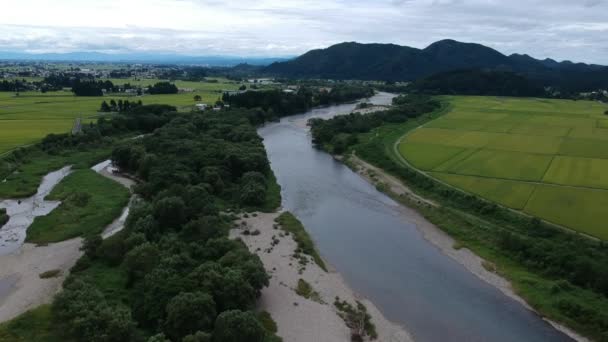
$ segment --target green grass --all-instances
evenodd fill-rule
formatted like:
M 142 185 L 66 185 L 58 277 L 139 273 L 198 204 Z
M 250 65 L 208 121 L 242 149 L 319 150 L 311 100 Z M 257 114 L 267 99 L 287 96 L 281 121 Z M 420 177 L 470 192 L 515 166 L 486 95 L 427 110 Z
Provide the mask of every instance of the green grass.
M 75 171 L 63 180 L 46 199 L 63 201 L 59 207 L 52 211 L 49 215 L 37 217 L 28 229 L 26 241 L 36 243 L 49 243 L 63 241 L 71 238 L 101 233 L 105 227 L 121 214 L 122 210 L 129 200 L 129 191 L 117 182 L 102 176 L 89 169 Z
M 431 172 L 432 176 L 445 182 L 480 196 L 486 199 L 501 203 L 506 206 L 515 209 L 523 210 L 536 185 L 522 182 L 506 181 L 487 178 L 441 173 Z
M 25 313 L 10 321 L 6 322 L 0 324 L 0 341 L 7 342 L 69 342 L 56 330 L 51 318 L 51 310 L 50 305 L 43 305 Z
M 448 113 L 410 131 L 399 145 L 399 153 L 416 168 L 429 172 L 435 177 L 449 184 L 500 204 L 597 237 L 608 238 L 608 228 L 601 228 L 604 204 L 595 189 L 608 189 L 608 121 L 603 113 L 608 109 L 607 105 L 592 101 L 578 101 L 545 99 L 463 96 L 446 96 L 441 99 L 450 105 Z M 578 219 L 583 212 L 593 216 L 583 219 Z
M 277 217 L 277 221 L 282 229 L 292 234 L 295 241 L 302 252 L 312 257 L 317 265 L 327 272 L 327 268 L 324 262 L 318 253 L 310 236 L 301 223 L 294 215 L 288 212 L 285 212 Z
M 425 144 L 419 143 L 408 143 L 404 144 L 400 144 L 399 149 L 402 154 L 406 154 L 411 162 L 417 167 L 424 170 L 432 170 L 433 168 L 446 161 L 450 158 L 464 151 L 464 149 L 462 148 L 450 146 Z
M 541 185 L 534 192 L 525 208 L 525 212 L 545 219 L 551 222 L 561 224 L 576 230 L 604 240 L 608 240 L 608 231 L 605 224 L 608 220 L 608 191 L 604 190 L 596 190 L 557 186 Z
M 181 111 L 190 111 L 196 103 L 193 99 L 195 95 L 200 95 L 204 103 L 211 104 L 222 97 L 222 90 L 236 90 L 241 84 L 225 79 L 218 79 L 218 83 L 177 81 L 173 82 L 180 88 L 188 89 L 192 91 L 182 93 L 165 95 L 145 95 L 138 97 L 121 94 L 109 94 L 103 97 L 76 97 L 69 90 L 43 93 L 35 92 L 24 92 L 17 96 L 12 92 L 0 92 L 0 155 L 20 146 L 35 143 L 48 134 L 53 133 L 64 133 L 70 131 L 76 118 L 82 118 L 86 121 L 96 120 L 100 113 L 98 111 L 103 100 L 120 99 L 134 101 L 140 100 L 145 104 L 168 104 L 176 106 Z M 112 79 L 113 83 L 120 84 L 128 83 L 145 86 L 161 81 L 157 79 L 132 80 L 128 79 Z
M 551 161 L 552 156 L 512 152 L 483 149 L 474 153 L 467 158 L 454 165 L 446 171 L 453 173 L 463 175 L 469 175 L 500 179 L 505 179 L 535 181 L 540 181 Z
M 543 179 L 544 182 L 549 183 L 582 187 L 586 187 L 608 189 L 608 159 L 598 159 L 560 156 L 556 156 L 552 162 Z
M 296 294 L 310 300 L 321 303 L 323 302 L 321 298 L 319 292 L 315 291 L 311 284 L 309 283 L 305 280 L 301 278 L 298 281 L 298 282 L 297 286 L 295 290 Z
M 43 177 L 50 172 L 60 169 L 67 165 L 72 165 L 72 169 L 88 168 L 97 163 L 106 159 L 110 156 L 112 148 L 108 147 L 102 147 L 102 148 L 85 151 L 66 151 L 58 155 L 50 155 L 37 148 L 29 148 L 27 154 L 24 159 L 17 164 L 5 159 L 0 159 L 0 179 L 6 179 L 6 182 L 0 182 L 0 198 L 19 198 L 28 197 L 36 193 Z

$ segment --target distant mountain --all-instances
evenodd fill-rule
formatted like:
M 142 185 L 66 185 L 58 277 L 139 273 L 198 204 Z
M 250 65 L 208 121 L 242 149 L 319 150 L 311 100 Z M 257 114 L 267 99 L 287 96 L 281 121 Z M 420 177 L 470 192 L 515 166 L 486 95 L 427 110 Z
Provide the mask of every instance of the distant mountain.
M 608 67 L 604 66 L 573 63 L 569 61 L 557 62 L 551 59 L 538 60 L 527 55 L 514 54 L 507 56 L 491 48 L 479 44 L 458 42 L 453 40 L 441 40 L 421 49 L 391 44 L 363 44 L 352 42 L 337 44 L 325 49 L 313 50 L 291 60 L 274 63 L 263 69 L 265 73 L 283 77 L 374 80 L 397 81 L 410 81 L 442 72 L 464 69 L 487 69 L 519 73 L 546 86 L 555 86 L 574 91 L 579 91 L 602 88 L 608 88 Z
M 110 54 L 95 52 L 48 53 L 40 54 L 36 54 L 17 52 L 0 52 L 0 60 L 52 61 L 81 62 L 113 62 L 142 63 L 177 64 L 199 65 L 210 66 L 234 66 L 239 64 L 260 65 L 268 65 L 274 62 L 285 61 L 289 58 L 275 58 L 224 56 L 189 56 L 173 54 L 138 53 L 120 54 Z

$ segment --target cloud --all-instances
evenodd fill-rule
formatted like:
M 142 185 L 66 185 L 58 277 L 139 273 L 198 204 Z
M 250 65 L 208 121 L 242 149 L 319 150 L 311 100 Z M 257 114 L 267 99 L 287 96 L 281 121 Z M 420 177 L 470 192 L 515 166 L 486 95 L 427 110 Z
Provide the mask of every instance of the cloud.
M 506 53 L 526 53 L 540 58 L 549 57 L 607 64 L 608 28 L 605 17 L 608 12 L 608 2 L 601 0 L 587 0 L 579 2 L 568 0 L 513 0 L 508 2 L 496 0 L 251 0 L 129 0 L 53 0 L 21 0 L 11 3 L 10 10 L 0 12 L 0 49 L 41 52 L 95 51 L 112 52 L 169 52 L 194 55 L 209 54 L 224 54 L 248 56 L 279 56 L 294 55 L 343 41 L 394 43 L 422 48 L 436 40 L 447 38 L 483 43 Z

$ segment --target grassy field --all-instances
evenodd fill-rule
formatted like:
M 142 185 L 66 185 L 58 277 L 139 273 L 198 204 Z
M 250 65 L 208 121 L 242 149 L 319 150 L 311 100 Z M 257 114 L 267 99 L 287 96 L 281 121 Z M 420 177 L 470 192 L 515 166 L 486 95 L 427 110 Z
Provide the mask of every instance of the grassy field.
M 583 101 L 488 97 L 470 97 L 455 96 L 446 98 L 451 104 L 451 112 L 414 130 L 402 139 L 398 147 L 399 153 L 414 166 L 447 183 L 503 205 L 605 240 L 608 240 L 608 228 L 600 223 L 608 221 L 608 212 L 605 208 L 608 196 L 608 120 L 604 114 L 608 106 L 597 102 Z
M 26 241 L 40 244 L 63 241 L 75 237 L 101 233 L 104 228 L 119 216 L 129 200 L 129 191 L 120 184 L 89 169 L 83 169 L 75 171 L 58 184 L 47 198 L 49 200 L 58 200 L 62 202 L 59 207 L 52 211 L 49 215 L 37 217 L 28 229 Z
M 126 96 L 122 94 L 115 95 L 109 94 L 103 97 L 75 97 L 69 90 L 45 93 L 33 92 L 20 93 L 18 97 L 12 92 L 0 92 L 0 155 L 19 146 L 33 143 L 50 133 L 61 133 L 69 131 L 72 127 L 76 118 L 82 118 L 86 121 L 95 120 L 100 114 L 98 110 L 102 101 L 125 99 L 132 101 L 140 100 L 145 104 L 168 104 L 176 106 L 181 110 L 187 111 L 191 110 L 196 102 L 193 99 L 195 95 L 200 95 L 204 103 L 212 104 L 222 96 L 222 90 L 237 90 L 240 84 L 224 79 L 218 79 L 218 83 L 177 81 L 174 83 L 181 89 L 188 89 L 188 92 L 166 95 Z M 116 84 L 132 83 L 130 84 L 146 86 L 161 80 L 156 79 L 133 80 L 129 79 L 111 79 Z
M 40 306 L 25 313 L 10 321 L 0 324 L 0 341 L 13 342 L 27 342 L 31 341 L 48 342 L 59 342 L 66 341 L 57 330 L 51 318 L 51 307 L 49 304 Z

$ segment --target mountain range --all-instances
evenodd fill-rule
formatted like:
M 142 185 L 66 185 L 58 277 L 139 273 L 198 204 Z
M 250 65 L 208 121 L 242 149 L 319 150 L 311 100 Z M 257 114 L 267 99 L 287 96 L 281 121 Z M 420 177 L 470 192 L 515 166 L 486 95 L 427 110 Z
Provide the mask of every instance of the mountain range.
M 454 40 L 440 40 L 423 49 L 391 44 L 364 44 L 353 42 L 340 43 L 324 49 L 312 50 L 292 60 L 276 62 L 264 68 L 263 72 L 271 75 L 294 78 L 313 78 L 400 81 L 411 81 L 438 73 L 462 69 L 486 69 L 519 73 L 546 86 L 553 86 L 575 91 L 580 91 L 592 89 L 608 88 L 608 67 L 593 64 L 575 63 L 568 61 L 558 62 L 552 59 L 539 60 L 524 54 L 513 54 L 508 56 L 481 44 L 459 42 Z

